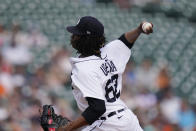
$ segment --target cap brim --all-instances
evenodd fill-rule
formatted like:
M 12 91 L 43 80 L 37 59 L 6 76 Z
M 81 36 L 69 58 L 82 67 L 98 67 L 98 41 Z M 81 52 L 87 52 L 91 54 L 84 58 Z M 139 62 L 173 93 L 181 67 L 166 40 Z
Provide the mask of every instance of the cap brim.
M 84 33 L 83 33 L 75 26 L 69 26 L 65 29 L 67 29 L 67 31 L 73 34 L 78 35 L 84 35 Z

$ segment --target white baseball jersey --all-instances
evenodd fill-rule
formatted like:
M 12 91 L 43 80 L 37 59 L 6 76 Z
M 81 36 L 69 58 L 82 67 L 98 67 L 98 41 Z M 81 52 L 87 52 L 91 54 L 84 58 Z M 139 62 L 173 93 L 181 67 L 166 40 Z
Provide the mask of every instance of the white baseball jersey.
M 104 116 L 113 111 L 115 111 L 124 108 L 128 108 L 120 98 L 121 91 L 122 87 L 122 75 L 125 69 L 127 63 L 131 55 L 131 50 L 120 40 L 115 40 L 105 45 L 101 50 L 101 56 L 102 58 L 95 56 L 91 56 L 83 58 L 71 58 L 72 66 L 73 64 L 72 75 L 71 75 L 73 90 L 73 94 L 76 100 L 78 106 L 81 111 L 83 111 L 88 107 L 88 103 L 85 98 L 86 97 L 90 97 L 100 99 L 105 101 L 106 111 L 103 115 Z M 114 129 L 111 130 L 114 131 Z

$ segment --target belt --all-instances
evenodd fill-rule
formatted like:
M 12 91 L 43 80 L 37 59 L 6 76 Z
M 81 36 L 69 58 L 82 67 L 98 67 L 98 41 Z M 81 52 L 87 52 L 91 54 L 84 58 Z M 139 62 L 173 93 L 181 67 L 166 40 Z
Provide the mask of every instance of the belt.
M 98 119 L 102 120 L 106 120 L 106 119 L 115 115 L 118 113 L 119 113 L 125 110 L 127 108 L 125 108 L 115 111 L 111 112 L 106 116 L 101 117 Z

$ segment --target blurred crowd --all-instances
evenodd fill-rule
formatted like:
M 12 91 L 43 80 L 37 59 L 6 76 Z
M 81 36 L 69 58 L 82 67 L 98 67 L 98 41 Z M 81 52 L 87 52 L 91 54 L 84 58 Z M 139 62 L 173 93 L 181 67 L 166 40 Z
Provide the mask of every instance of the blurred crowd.
M 39 29 L 32 26 L 28 28 L 28 30 L 24 32 L 17 23 L 10 29 L 6 29 L 0 24 L 0 131 L 37 131 L 41 130 L 39 123 L 39 108 L 44 104 L 53 104 L 56 112 L 63 115 L 73 119 L 80 114 L 73 99 L 71 92 L 70 79 L 71 66 L 69 62 L 69 58 L 72 52 L 65 47 L 58 48 L 53 52 L 51 52 L 50 62 L 46 63 L 33 71 L 29 71 L 29 67 L 33 64 L 35 57 L 35 53 L 32 49 L 44 49 L 48 47 L 49 43 L 48 39 Z M 167 65 L 163 65 L 160 67 L 154 66 L 154 65 L 150 58 L 146 58 L 141 64 L 137 65 L 131 59 L 127 66 L 126 70 L 123 77 L 123 83 L 122 98 L 128 106 L 131 109 L 136 113 L 140 121 L 141 126 L 143 127 L 145 131 L 192 131 L 196 130 L 196 109 L 187 102 L 186 100 L 176 96 L 171 85 L 171 77 Z
M 70 94 L 71 89 L 65 87 L 70 84 L 69 75 L 71 70 L 71 66 L 69 62 L 70 51 L 65 48 L 61 48 L 57 49 L 51 53 L 51 61 L 36 69 L 32 71 L 30 68 L 35 60 L 37 54 L 32 50 L 38 49 L 40 50 L 48 48 L 49 40 L 44 34 L 40 32 L 39 28 L 31 26 L 24 32 L 18 24 L 14 24 L 11 29 L 7 29 L 0 25 L 0 131 L 37 131 L 41 130 L 39 123 L 39 108 L 44 104 L 51 104 L 55 105 L 55 109 L 57 113 L 70 117 L 74 117 L 74 112 L 71 107 L 69 102 L 73 99 L 68 100 L 64 99 L 64 92 Z
M 140 123 L 144 129 L 144 131 L 196 131 L 196 113 L 195 106 L 191 105 L 184 99 L 175 95 L 175 92 L 171 84 L 171 76 L 167 64 L 163 65 L 159 67 L 153 65 L 151 58 L 145 58 L 140 66 L 136 66 L 134 62 L 131 61 L 128 63 L 126 71 L 124 75 L 124 81 L 123 85 L 124 87 L 122 99 L 127 103 L 128 107 L 134 111 L 137 115 L 140 121 Z

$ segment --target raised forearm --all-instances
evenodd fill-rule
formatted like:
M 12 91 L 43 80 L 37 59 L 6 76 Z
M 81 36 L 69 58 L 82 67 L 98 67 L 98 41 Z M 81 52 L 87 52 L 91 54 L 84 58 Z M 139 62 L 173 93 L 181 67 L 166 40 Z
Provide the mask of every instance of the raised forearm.
M 139 27 L 129 32 L 127 32 L 125 33 L 125 37 L 129 43 L 133 44 L 135 42 L 142 32 L 142 31 Z

